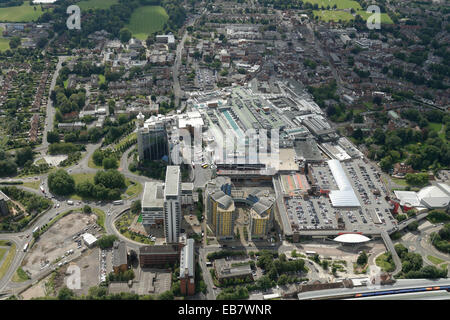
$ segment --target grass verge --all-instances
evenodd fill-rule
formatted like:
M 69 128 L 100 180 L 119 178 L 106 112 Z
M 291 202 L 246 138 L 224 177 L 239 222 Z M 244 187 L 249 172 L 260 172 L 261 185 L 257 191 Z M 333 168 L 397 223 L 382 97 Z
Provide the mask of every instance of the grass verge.
M 2 279 L 5 274 L 8 270 L 15 256 L 16 250 L 16 245 L 13 243 L 3 263 L 0 267 L 0 279 Z

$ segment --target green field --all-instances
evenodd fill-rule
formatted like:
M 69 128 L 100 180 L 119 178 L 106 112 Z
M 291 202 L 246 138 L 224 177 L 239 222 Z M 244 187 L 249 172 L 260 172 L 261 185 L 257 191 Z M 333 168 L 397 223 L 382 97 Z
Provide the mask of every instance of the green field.
M 351 13 L 344 11 L 320 10 L 322 11 L 320 11 L 314 10 L 313 12 L 315 17 L 318 16 L 320 20 L 327 22 L 332 21 L 340 21 L 338 20 L 345 21 L 349 21 L 354 19 L 353 15 Z
M 384 253 L 377 257 L 375 262 L 377 266 L 381 267 L 382 270 L 388 272 L 392 272 L 394 269 L 395 271 L 395 265 L 392 264 L 387 261 L 386 262 L 387 255 L 386 257 L 386 253 Z
M 358 2 L 351 0 L 306 0 L 303 2 L 309 3 L 313 4 L 311 5 L 317 4 L 319 8 L 327 8 L 329 5 L 331 10 L 335 4 L 336 5 L 338 10 L 339 9 L 348 9 L 352 8 L 356 10 L 362 10 L 362 8 Z
M 350 21 L 356 19 L 350 12 L 337 10 L 314 10 L 313 12 L 315 17 L 318 16 L 320 20 L 327 22 L 332 21 L 338 22 L 339 20 L 344 21 Z M 381 23 L 392 24 L 393 22 L 389 16 L 385 13 L 381 13 Z M 363 10 L 357 10 L 355 14 L 359 14 L 366 21 L 373 13 L 368 13 Z
M 2 261 L 3 257 L 8 250 L 7 248 L 0 248 L 0 261 Z
M 74 179 L 76 184 L 78 184 L 85 181 L 89 181 L 93 183 L 94 183 L 94 179 L 95 173 L 81 173 L 77 174 L 73 174 L 71 175 Z
M 392 20 L 387 13 L 381 13 L 381 23 L 388 24 L 393 24 L 393 22 Z M 369 13 L 364 10 L 358 10 L 357 13 L 358 14 L 365 20 L 366 20 L 373 14 L 369 12 Z
M 9 250 L 9 251 L 6 257 L 3 262 L 3 263 L 0 267 L 0 279 L 2 279 L 5 274 L 8 270 L 15 256 L 16 250 L 16 246 L 14 243 Z
M 93 208 L 92 210 L 97 216 L 97 224 L 102 227 L 103 231 L 105 229 L 104 225 L 105 219 L 105 212 L 102 210 L 97 208 Z
M 440 259 L 440 258 L 429 255 L 427 257 L 429 261 L 431 261 L 433 264 L 438 265 L 444 262 L 444 260 Z
M 8 49 L 10 49 L 9 44 L 9 39 L 4 38 L 2 37 L 1 36 L 3 33 L 4 29 L 1 27 L 0 26 L 0 52 L 4 51 Z
M 13 282 L 23 282 L 29 280 L 30 280 L 30 278 L 26 272 L 20 267 L 19 267 L 14 275 L 12 279 Z
M 10 49 L 9 44 L 9 39 L 4 38 L 0 37 L 0 52 L 5 50 Z
M 43 14 L 42 9 L 39 5 L 31 6 L 28 1 L 24 2 L 22 6 L 0 8 L 0 22 L 30 22 L 35 20 Z M 33 9 L 36 8 L 36 10 Z
M 137 38 L 141 40 L 145 40 L 149 35 L 153 33 L 161 30 L 168 19 L 168 16 L 164 8 L 160 6 L 143 6 L 143 7 L 136 8 L 131 17 L 130 22 L 126 27 L 133 33 L 133 37 Z
M 98 84 L 100 85 L 104 83 L 105 83 L 106 80 L 104 75 L 100 74 L 99 77 L 99 83 Z
M 118 4 L 118 0 L 84 0 L 86 1 L 81 1 L 76 4 L 83 10 L 94 9 L 107 9 L 113 5 Z
M 35 189 L 37 190 L 38 188 L 39 190 L 40 180 L 34 180 L 36 181 L 29 182 L 25 182 L 24 181 L 23 186 L 30 188 Z
M 125 192 L 126 195 L 123 195 L 122 197 L 123 199 L 136 197 L 137 196 L 143 191 L 143 186 L 139 182 L 127 179 L 126 178 L 126 182 L 127 188 Z

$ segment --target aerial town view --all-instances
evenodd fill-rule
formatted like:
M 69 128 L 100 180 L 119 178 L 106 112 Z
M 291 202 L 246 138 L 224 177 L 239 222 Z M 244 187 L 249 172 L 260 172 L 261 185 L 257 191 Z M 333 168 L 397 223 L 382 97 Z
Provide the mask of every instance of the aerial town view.
M 0 0 L 0 300 L 173 300 L 187 306 L 178 313 L 191 315 L 188 303 L 192 300 L 235 300 L 247 304 L 265 301 L 267 308 L 250 311 L 268 315 L 271 300 L 348 300 L 450 300 L 450 6 L 446 0 L 27 0 Z M 206 308 L 205 318 L 215 312 Z

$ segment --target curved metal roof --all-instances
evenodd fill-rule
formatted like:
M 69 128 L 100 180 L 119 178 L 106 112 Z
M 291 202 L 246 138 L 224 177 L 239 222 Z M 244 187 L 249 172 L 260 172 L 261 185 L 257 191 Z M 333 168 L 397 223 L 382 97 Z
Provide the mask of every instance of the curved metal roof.
M 371 239 L 363 235 L 359 234 L 344 234 L 336 237 L 334 240 L 335 241 L 343 243 L 361 243 L 366 242 L 371 240 Z

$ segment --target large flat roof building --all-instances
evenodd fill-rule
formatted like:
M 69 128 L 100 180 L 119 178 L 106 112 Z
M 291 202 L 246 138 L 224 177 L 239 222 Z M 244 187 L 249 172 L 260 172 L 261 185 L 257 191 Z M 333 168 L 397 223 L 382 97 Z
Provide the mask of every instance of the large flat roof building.
M 234 266 L 232 265 L 231 261 L 227 261 L 224 259 L 218 259 L 214 261 L 214 267 L 217 279 L 221 281 L 225 279 L 236 278 L 245 278 L 249 277 L 252 278 L 252 272 L 251 268 L 249 264 Z
M 144 225 L 150 225 L 163 224 L 164 218 L 164 184 L 160 182 L 146 182 L 145 184 L 144 191 L 141 204 L 142 210 L 141 212 L 143 220 L 142 221 Z
M 166 263 L 170 264 L 179 261 L 180 257 L 180 252 L 183 245 L 178 243 L 174 244 L 160 245 L 155 245 L 143 246 L 139 248 L 139 259 L 141 268 L 157 266 L 164 266 Z
M 361 207 L 360 203 L 346 174 L 339 160 L 334 159 L 327 162 L 339 190 L 331 190 L 329 194 L 330 199 L 332 203 L 333 207 Z

